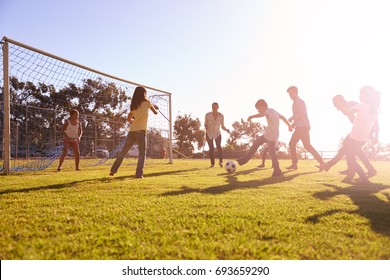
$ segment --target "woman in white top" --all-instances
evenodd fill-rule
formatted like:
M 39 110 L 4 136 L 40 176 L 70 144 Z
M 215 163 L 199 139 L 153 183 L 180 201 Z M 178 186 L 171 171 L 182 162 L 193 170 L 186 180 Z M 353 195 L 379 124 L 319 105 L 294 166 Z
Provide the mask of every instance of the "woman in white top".
M 214 102 L 212 105 L 212 112 L 206 113 L 205 117 L 206 139 L 209 147 L 209 155 L 211 163 L 211 167 L 214 167 L 215 163 L 214 148 L 214 141 L 215 141 L 218 153 L 219 163 L 220 167 L 224 166 L 223 165 L 223 161 L 221 143 L 221 134 L 220 127 L 227 132 L 230 133 L 229 129 L 224 126 L 224 118 L 223 114 L 219 113 L 218 110 L 219 108 L 218 103 Z

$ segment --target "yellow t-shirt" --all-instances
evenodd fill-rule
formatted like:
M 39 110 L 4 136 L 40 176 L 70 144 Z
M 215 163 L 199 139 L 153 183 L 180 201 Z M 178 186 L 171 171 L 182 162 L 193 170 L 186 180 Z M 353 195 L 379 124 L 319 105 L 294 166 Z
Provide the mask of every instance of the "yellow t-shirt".
M 152 105 L 151 105 L 150 101 L 143 101 L 139 107 L 135 110 L 131 111 L 132 115 L 133 115 L 134 119 L 133 123 L 130 126 L 130 131 L 148 130 L 147 129 L 147 125 L 149 109 Z

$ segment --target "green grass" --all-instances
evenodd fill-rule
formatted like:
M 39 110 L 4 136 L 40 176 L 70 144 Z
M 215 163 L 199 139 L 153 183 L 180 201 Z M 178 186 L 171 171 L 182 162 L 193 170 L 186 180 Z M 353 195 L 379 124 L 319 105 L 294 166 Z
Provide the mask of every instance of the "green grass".
M 155 161 L 145 166 L 145 178 L 141 180 L 134 179 L 135 166 L 124 163 L 114 178 L 108 176 L 110 166 L 86 167 L 80 172 L 73 171 L 73 160 L 67 160 L 62 172 L 55 172 L 55 166 L 44 171 L 0 176 L 0 259 L 215 259 L 390 259 L 390 162 L 373 162 L 379 172 L 372 180 L 373 184 L 368 186 L 352 185 L 340 182 L 344 178 L 336 172 L 345 168 L 345 162 L 341 163 L 328 172 L 318 173 L 312 161 L 300 161 L 298 171 L 285 172 L 282 178 L 270 178 L 273 169 L 257 170 L 258 160 L 253 159 L 247 165 L 239 167 L 236 173 L 229 175 L 221 168 L 208 168 L 209 160 L 176 160 L 173 165 Z M 289 165 L 289 161 L 280 161 L 282 168 Z

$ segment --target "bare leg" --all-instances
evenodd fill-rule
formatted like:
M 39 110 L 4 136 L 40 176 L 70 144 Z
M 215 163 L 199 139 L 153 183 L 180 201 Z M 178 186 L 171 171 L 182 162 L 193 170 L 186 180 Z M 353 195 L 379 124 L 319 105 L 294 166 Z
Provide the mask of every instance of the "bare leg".
M 64 143 L 64 147 L 60 158 L 59 164 L 57 169 L 59 172 L 62 168 L 62 165 L 67 154 L 69 145 L 68 143 Z

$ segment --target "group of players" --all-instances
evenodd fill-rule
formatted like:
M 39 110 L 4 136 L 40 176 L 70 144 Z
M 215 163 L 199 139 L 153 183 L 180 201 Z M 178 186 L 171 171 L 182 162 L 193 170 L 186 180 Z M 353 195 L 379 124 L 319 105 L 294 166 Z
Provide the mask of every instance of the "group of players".
M 269 107 L 265 100 L 261 99 L 256 102 L 255 106 L 258 113 L 248 117 L 248 121 L 254 118 L 266 117 L 267 122 L 267 126 L 264 134 L 256 138 L 249 149 L 243 157 L 237 159 L 238 164 L 242 165 L 247 163 L 257 151 L 260 145 L 267 144 L 266 150 L 269 154 L 272 161 L 272 166 L 274 170 L 272 176 L 276 177 L 282 175 L 275 149 L 278 142 L 279 132 L 279 120 L 282 120 L 288 127 L 289 131 L 293 131 L 289 145 L 292 162 L 286 169 L 293 170 L 298 170 L 298 159 L 296 149 L 297 143 L 301 140 L 306 151 L 310 152 L 318 164 L 319 171 L 327 171 L 345 156 L 347 161 L 348 169 L 341 172 L 346 175 L 344 182 L 352 183 L 355 175 L 358 174 L 359 180 L 355 182 L 365 184 L 369 183 L 369 177 L 374 176 L 377 172 L 362 149 L 365 144 L 371 139 L 374 143 L 378 143 L 378 113 L 380 102 L 380 93 L 370 86 L 363 87 L 360 91 L 360 103 L 356 102 L 347 102 L 342 95 L 336 95 L 333 99 L 334 106 L 346 115 L 353 124 L 350 132 L 346 137 L 341 147 L 334 158 L 325 163 L 321 156 L 311 144 L 310 139 L 310 124 L 305 103 L 298 95 L 298 90 L 296 86 L 291 86 L 286 90 L 293 102 L 292 108 L 293 114 L 288 120 L 282 115 L 275 110 Z M 209 146 L 210 154 L 211 167 L 214 167 L 215 162 L 214 155 L 214 140 L 218 151 L 219 165 L 223 167 L 220 128 L 228 132 L 224 124 L 224 115 L 217 111 L 219 108 L 217 103 L 212 103 L 212 112 L 207 113 L 205 117 L 206 138 Z M 367 169 L 366 173 L 357 162 L 356 157 L 358 157 Z M 264 166 L 264 160 L 261 166 Z
M 348 117 L 353 124 L 350 132 L 346 137 L 336 156 L 326 163 L 310 142 L 310 125 L 305 102 L 298 96 L 298 88 L 292 85 L 286 90 L 293 102 L 292 109 L 292 117 L 287 119 L 275 110 L 268 107 L 267 102 L 263 99 L 258 100 L 255 105 L 258 113 L 248 117 L 248 122 L 255 118 L 265 117 L 267 121 L 267 126 L 264 134 L 256 138 L 245 155 L 237 160 L 238 164 L 244 165 L 251 159 L 261 145 L 266 144 L 266 148 L 272 161 L 273 177 L 277 177 L 282 175 L 276 151 L 279 135 L 279 123 L 281 119 L 287 126 L 289 131 L 293 131 L 289 145 L 292 162 L 286 169 L 293 170 L 298 170 L 298 158 L 296 150 L 297 143 L 301 140 L 305 150 L 311 153 L 314 159 L 318 161 L 318 167 L 320 171 L 327 171 L 341 159 L 345 156 L 348 168 L 343 172 L 347 177 L 342 181 L 351 183 L 357 173 L 359 177 L 359 183 L 369 183 L 369 177 L 374 176 L 377 172 L 361 148 L 370 140 L 378 142 L 378 113 L 380 102 L 380 93 L 370 86 L 363 87 L 360 91 L 360 102 L 348 102 L 340 95 L 336 95 L 333 99 L 334 106 Z M 131 126 L 124 145 L 111 168 L 109 175 L 114 176 L 128 151 L 134 144 L 138 144 L 139 153 L 135 177 L 142 179 L 146 153 L 146 134 L 149 109 L 156 115 L 158 111 L 158 107 L 150 102 L 147 97 L 147 90 L 140 86 L 134 90 L 128 117 Z M 223 114 L 218 111 L 219 107 L 217 102 L 212 104 L 212 111 L 206 114 L 205 118 L 206 138 L 209 148 L 211 167 L 215 166 L 214 145 L 215 141 L 220 166 L 223 167 L 223 158 L 221 144 L 221 129 L 229 133 L 231 132 L 225 127 Z M 57 170 L 60 171 L 69 147 L 71 145 L 75 155 L 76 170 L 79 170 L 80 154 L 78 145 L 83 132 L 79 119 L 79 114 L 78 110 L 71 110 L 69 119 L 63 125 L 63 133 L 64 147 Z M 363 170 L 357 161 L 357 156 L 367 169 L 367 173 Z

